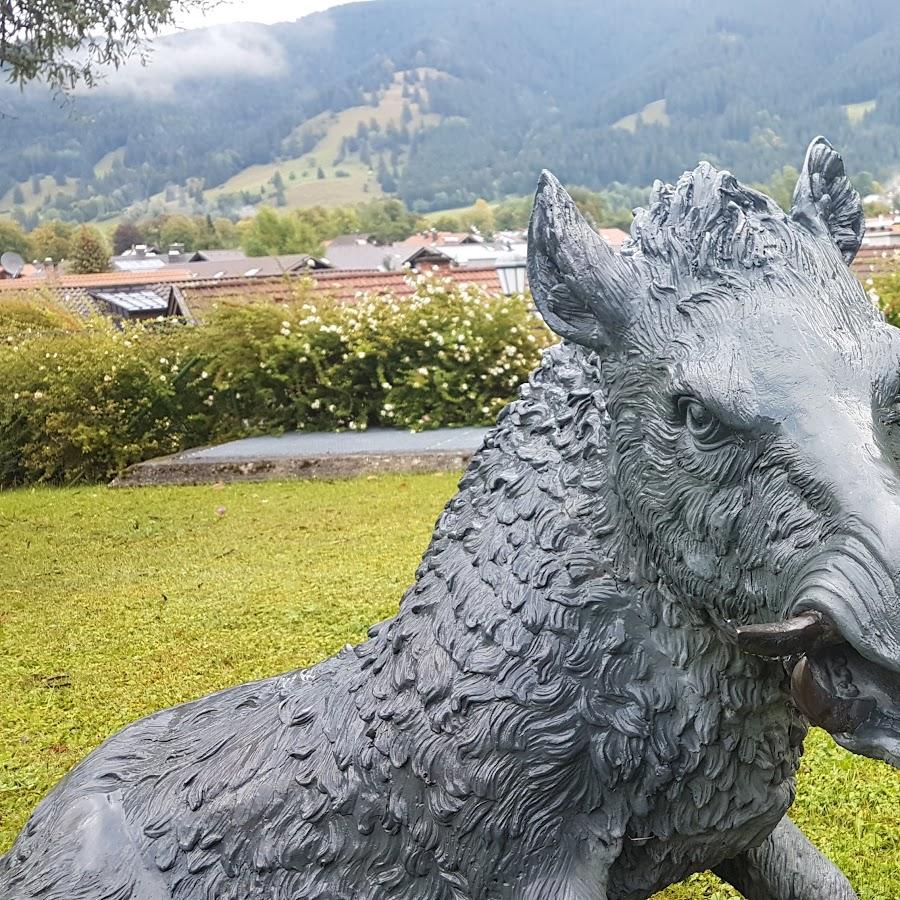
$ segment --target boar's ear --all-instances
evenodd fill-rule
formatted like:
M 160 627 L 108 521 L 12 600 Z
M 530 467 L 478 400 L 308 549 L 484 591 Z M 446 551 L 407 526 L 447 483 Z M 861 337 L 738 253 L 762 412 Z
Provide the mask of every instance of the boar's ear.
M 528 267 L 529 283 L 536 306 L 549 327 L 562 337 L 601 351 L 614 347 L 635 315 L 635 303 L 632 297 L 638 283 L 637 271 L 630 261 L 618 255 L 588 224 L 569 195 L 551 173 L 544 171 L 540 178 L 529 228 L 528 249 Z
M 791 217 L 814 234 L 829 236 L 837 246 L 845 262 L 850 265 L 860 247 L 865 229 L 865 220 L 861 199 L 845 173 L 842 159 L 825 138 L 819 135 L 809 145 L 803 167 L 794 192 Z

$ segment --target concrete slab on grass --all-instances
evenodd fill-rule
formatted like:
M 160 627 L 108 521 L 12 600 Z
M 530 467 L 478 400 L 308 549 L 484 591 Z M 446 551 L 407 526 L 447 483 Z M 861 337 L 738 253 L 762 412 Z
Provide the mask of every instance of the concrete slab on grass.
M 449 428 L 417 433 L 388 429 L 374 429 L 361 432 L 322 433 L 295 433 L 238 440 L 219 445 L 198 448 L 132 465 L 110 484 L 115 487 L 190 484 L 294 478 L 313 478 L 326 479 L 399 471 L 420 472 L 450 471 L 464 468 L 490 429 L 486 428 Z

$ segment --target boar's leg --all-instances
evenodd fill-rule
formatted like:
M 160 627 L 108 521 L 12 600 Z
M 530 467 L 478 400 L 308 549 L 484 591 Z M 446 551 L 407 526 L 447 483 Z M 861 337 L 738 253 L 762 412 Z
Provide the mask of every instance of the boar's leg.
M 857 895 L 841 871 L 811 843 L 786 815 L 763 844 L 715 867 L 714 872 L 738 890 L 749 900 L 858 900 Z
M 527 873 L 511 895 L 515 900 L 607 900 L 608 870 L 621 851 L 621 841 L 608 842 L 581 834 L 575 847 L 567 847 L 551 858 L 538 858 L 533 861 L 533 870 Z

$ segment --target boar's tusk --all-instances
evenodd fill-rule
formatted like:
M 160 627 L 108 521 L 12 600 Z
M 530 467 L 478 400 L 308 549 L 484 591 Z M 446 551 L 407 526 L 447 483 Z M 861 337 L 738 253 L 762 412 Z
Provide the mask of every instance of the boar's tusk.
M 817 648 L 841 642 L 842 640 L 830 620 L 818 611 L 807 611 L 781 622 L 741 626 L 736 629 L 738 644 L 746 652 L 764 657 L 777 658 L 803 654 Z
M 795 704 L 813 725 L 823 728 L 831 734 L 852 733 L 864 722 L 868 719 L 875 708 L 875 701 L 870 699 L 847 699 L 833 695 L 822 682 L 814 664 L 804 657 L 793 670 L 791 681 L 791 694 Z

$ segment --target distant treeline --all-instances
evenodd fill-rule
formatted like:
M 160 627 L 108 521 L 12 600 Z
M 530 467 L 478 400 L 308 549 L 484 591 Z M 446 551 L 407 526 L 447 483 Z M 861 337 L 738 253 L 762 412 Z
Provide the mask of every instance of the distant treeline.
M 161 215 L 134 221 L 123 221 L 111 229 L 50 219 L 28 232 L 16 221 L 0 219 L 0 252 L 10 250 L 19 253 L 26 261 L 51 259 L 55 264 L 65 260 L 70 271 L 87 272 L 104 270 L 110 254 L 120 254 L 141 243 L 166 250 L 175 243 L 187 250 L 241 248 L 250 256 L 302 253 L 323 256 L 325 242 L 342 234 L 365 234 L 374 242 L 384 244 L 400 241 L 429 228 L 459 232 L 474 231 L 488 239 L 497 231 L 526 228 L 531 210 L 530 195 L 491 205 L 481 198 L 470 208 L 430 220 L 409 211 L 399 199 L 381 198 L 351 207 L 333 208 L 318 207 L 282 212 L 265 206 L 254 215 L 236 222 L 224 217 L 172 215 Z M 643 192 L 622 188 L 614 192 L 593 192 L 576 186 L 571 192 L 584 213 L 596 227 L 628 226 L 630 202 Z
M 364 234 L 373 242 L 383 244 L 400 241 L 427 229 L 457 232 L 474 232 L 489 239 L 497 232 L 527 228 L 533 199 L 529 194 L 490 204 L 481 197 L 469 208 L 427 217 L 411 212 L 399 199 L 381 198 L 351 207 L 328 208 L 320 207 L 282 212 L 265 206 L 254 215 L 235 222 L 227 217 L 171 215 L 161 215 L 133 221 L 124 221 L 107 229 L 55 220 L 46 221 L 29 231 L 13 220 L 0 219 L 0 252 L 15 251 L 26 260 L 64 262 L 69 272 L 95 272 L 105 270 L 110 254 L 121 254 L 138 244 L 152 245 L 164 251 L 175 243 L 187 250 L 242 248 L 249 257 L 303 253 L 322 257 L 326 242 L 343 234 Z M 574 185 L 569 190 L 578 207 L 594 227 L 630 229 L 633 209 L 645 202 L 649 190 L 617 185 L 606 191 L 594 191 Z M 774 198 L 785 209 L 789 208 L 798 173 L 796 169 L 787 165 L 756 187 Z M 882 189 L 869 173 L 862 172 L 852 179 L 863 196 Z M 887 212 L 886 206 L 873 206 L 869 212 Z

